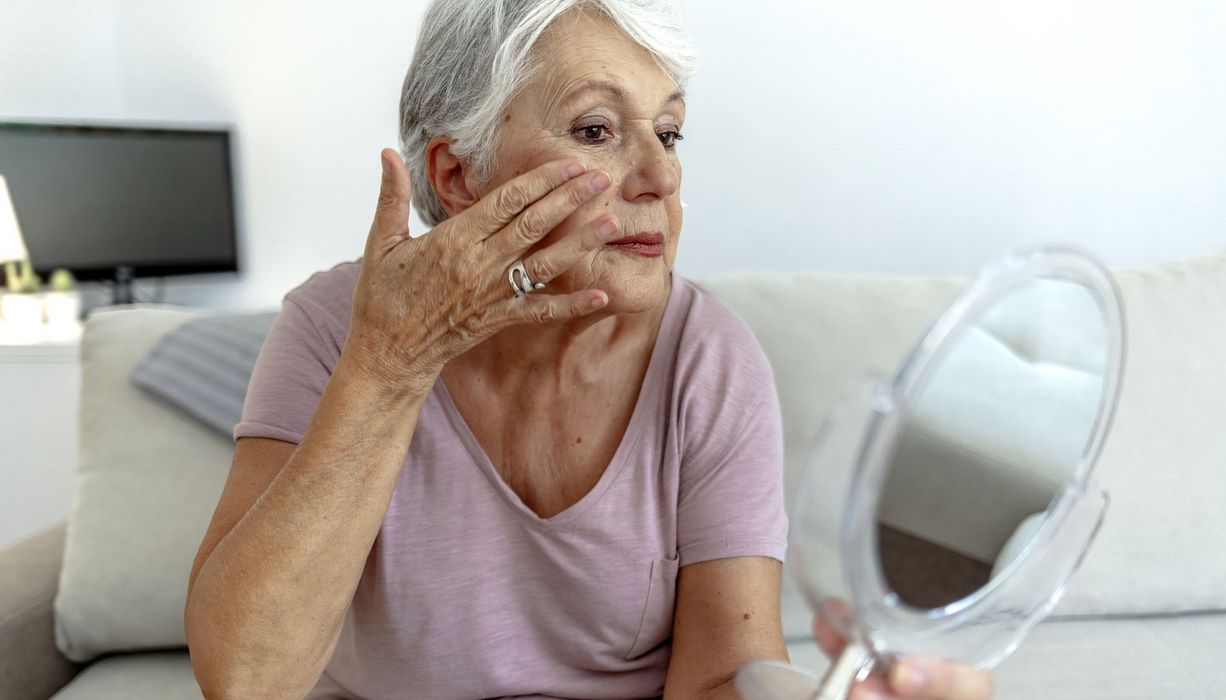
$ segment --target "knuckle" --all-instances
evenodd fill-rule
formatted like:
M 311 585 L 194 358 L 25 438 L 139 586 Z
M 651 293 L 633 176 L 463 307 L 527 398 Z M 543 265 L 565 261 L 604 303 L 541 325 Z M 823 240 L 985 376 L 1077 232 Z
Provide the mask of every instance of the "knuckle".
M 466 337 L 475 337 L 479 335 L 485 326 L 485 318 L 483 313 L 473 313 L 465 317 L 460 324 L 461 333 Z
M 548 323 L 557 320 L 559 315 L 556 306 L 551 303 L 542 303 L 533 310 L 532 315 L 535 321 L 539 323 Z
M 550 263 L 545 260 L 536 258 L 525 261 L 524 265 L 529 277 L 533 282 L 546 283 L 552 280 L 555 274 Z
M 394 208 L 400 203 L 400 197 L 393 191 L 384 189 L 380 191 L 377 203 L 378 207 L 382 209 L 387 209 Z
M 521 186 L 514 184 L 509 184 L 499 190 L 496 196 L 496 208 L 506 216 L 513 216 L 525 207 L 528 202 L 528 196 Z
M 542 213 L 536 208 L 529 208 L 520 215 L 519 234 L 524 240 L 529 242 L 534 241 L 543 235 L 546 231 L 547 223 Z

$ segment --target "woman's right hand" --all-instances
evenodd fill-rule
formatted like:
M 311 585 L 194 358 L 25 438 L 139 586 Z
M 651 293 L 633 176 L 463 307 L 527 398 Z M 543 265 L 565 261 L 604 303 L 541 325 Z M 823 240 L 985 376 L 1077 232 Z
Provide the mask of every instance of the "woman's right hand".
M 855 684 L 848 700 L 990 700 L 994 693 L 994 678 L 989 672 L 976 667 L 939 658 L 907 656 L 901 659 L 887 671 L 883 669 L 875 670 L 864 680 Z M 832 662 L 837 662 L 847 645 L 847 639 L 839 628 L 850 629 L 853 615 L 847 602 L 836 598 L 829 598 L 822 602 L 822 613 L 814 616 L 813 629 L 816 643 Z
M 577 160 L 552 161 L 506 182 L 466 210 L 443 221 L 424 236 L 411 238 L 407 226 L 412 189 L 407 169 L 394 149 L 381 151 L 384 174 L 374 219 L 369 233 L 354 294 L 349 332 L 344 351 L 399 389 L 428 393 L 444 364 L 502 329 L 518 324 L 564 321 L 602 309 L 609 299 L 603 290 L 588 289 L 553 296 L 547 289 L 516 299 L 507 276 L 508 268 L 521 258 L 532 281 L 546 284 L 588 254 L 616 236 L 621 226 L 614 216 L 606 214 L 589 223 L 585 229 L 525 257 L 525 252 L 585 203 L 612 185 L 608 173 L 590 172 Z

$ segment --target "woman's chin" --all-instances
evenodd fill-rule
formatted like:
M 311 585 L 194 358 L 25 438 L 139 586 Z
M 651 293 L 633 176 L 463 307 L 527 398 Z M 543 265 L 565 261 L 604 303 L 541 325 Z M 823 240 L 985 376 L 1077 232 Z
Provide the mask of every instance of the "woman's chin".
M 669 272 L 662 263 L 662 259 L 656 259 L 656 270 L 642 272 L 638 274 L 611 274 L 597 281 L 591 287 L 604 290 L 608 294 L 609 302 L 604 311 L 608 313 L 640 313 L 649 311 L 666 301 L 669 288 Z

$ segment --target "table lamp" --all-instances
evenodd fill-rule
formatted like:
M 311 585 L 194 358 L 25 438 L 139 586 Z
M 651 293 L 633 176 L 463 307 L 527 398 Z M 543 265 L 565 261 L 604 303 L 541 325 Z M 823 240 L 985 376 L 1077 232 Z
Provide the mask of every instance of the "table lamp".
M 28 252 L 25 245 L 5 177 L 0 174 L 0 261 L 5 264 L 7 279 L 13 279 L 16 275 L 16 262 L 28 259 Z
M 12 199 L 4 176 L 0 174 L 0 262 L 4 263 L 5 269 L 6 281 L 10 289 L 16 289 L 18 277 L 18 262 L 26 262 L 27 268 L 29 255 L 22 236 Z M 0 314 L 8 326 L 35 327 L 42 322 L 42 304 L 38 296 L 18 293 L 0 294 Z

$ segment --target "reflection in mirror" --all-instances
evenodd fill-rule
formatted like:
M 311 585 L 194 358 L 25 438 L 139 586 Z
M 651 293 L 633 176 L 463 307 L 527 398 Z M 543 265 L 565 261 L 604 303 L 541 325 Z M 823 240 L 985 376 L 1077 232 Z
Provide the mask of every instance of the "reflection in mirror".
M 1063 280 L 1034 279 L 1007 294 L 954 337 L 926 380 L 919 386 L 899 427 L 877 513 L 877 542 L 879 559 L 887 587 L 909 606 L 924 609 L 942 608 L 970 596 L 1007 568 L 1039 530 L 1045 514 L 1068 483 L 1090 439 L 1104 389 L 1108 347 L 1106 322 L 1092 292 L 1083 286 Z

